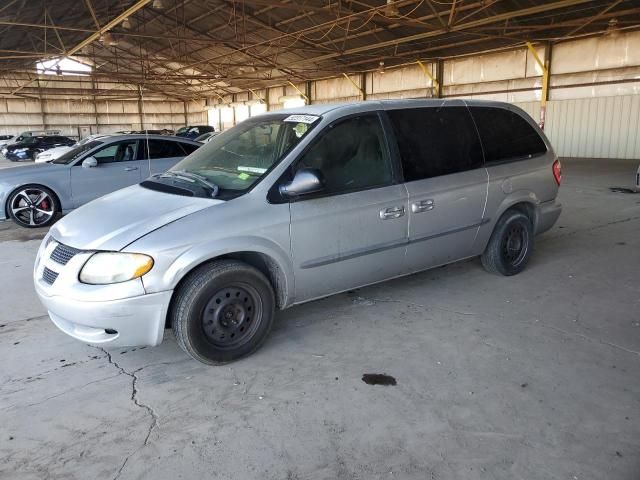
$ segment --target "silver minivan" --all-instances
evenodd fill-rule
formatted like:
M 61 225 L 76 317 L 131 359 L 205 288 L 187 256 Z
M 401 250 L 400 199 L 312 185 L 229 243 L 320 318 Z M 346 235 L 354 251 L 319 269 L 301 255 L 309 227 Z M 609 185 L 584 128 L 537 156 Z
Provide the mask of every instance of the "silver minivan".
M 53 322 L 64 332 L 84 342 L 105 346 L 158 345 L 166 327 L 172 327 L 179 345 L 196 360 L 217 365 L 251 354 L 264 342 L 272 326 L 275 310 L 479 255 L 487 271 L 513 276 L 525 267 L 533 250 L 534 236 L 550 229 L 562 211 L 556 199 L 561 178 L 560 165 L 546 137 L 524 111 L 504 103 L 456 100 L 400 100 L 312 106 L 258 115 L 217 136 L 168 171 L 84 205 L 55 224 L 42 242 L 34 267 L 34 285 Z

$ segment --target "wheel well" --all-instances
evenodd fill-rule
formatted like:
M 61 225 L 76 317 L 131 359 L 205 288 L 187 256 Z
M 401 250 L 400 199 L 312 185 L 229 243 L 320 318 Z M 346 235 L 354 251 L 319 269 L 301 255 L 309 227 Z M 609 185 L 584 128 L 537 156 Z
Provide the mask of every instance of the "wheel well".
M 174 289 L 174 294 L 189 275 L 192 272 L 203 265 L 223 259 L 230 259 L 240 261 L 254 267 L 266 276 L 275 292 L 276 300 L 276 308 L 282 309 L 287 300 L 286 284 L 284 274 L 276 261 L 267 255 L 261 253 L 248 251 L 241 251 L 219 256 L 205 261 L 193 267 L 178 283 Z M 165 324 L 166 328 L 171 327 L 170 313 L 172 309 L 173 295 L 169 307 Z
M 520 202 L 511 206 L 506 210 L 515 210 L 527 216 L 531 222 L 531 223 L 535 230 L 536 216 L 535 209 L 534 205 L 528 202 Z
M 62 210 L 62 207 L 60 199 L 56 192 L 51 188 L 44 185 L 38 184 L 26 184 L 17 187 L 10 192 L 4 205 L 5 215 L 6 218 L 9 218 L 9 201 L 14 193 L 19 190 L 24 188 L 33 187 L 39 187 L 44 188 L 51 192 L 54 200 L 61 214 Z

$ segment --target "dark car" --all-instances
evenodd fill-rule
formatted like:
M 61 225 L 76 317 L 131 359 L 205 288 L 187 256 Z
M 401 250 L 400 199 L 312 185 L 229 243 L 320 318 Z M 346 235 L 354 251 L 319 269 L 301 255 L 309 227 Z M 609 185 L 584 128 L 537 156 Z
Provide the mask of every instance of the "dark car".
M 8 145 L 2 148 L 2 154 L 8 159 L 12 161 L 30 160 L 34 160 L 36 155 L 41 152 L 57 147 L 64 146 L 73 146 L 76 142 L 68 137 L 57 135 L 39 135 L 24 138 L 19 142 Z
M 176 132 L 176 136 L 194 139 L 199 136 L 203 135 L 204 133 L 213 132 L 214 130 L 213 126 L 203 125 L 198 126 L 188 126 L 182 127 Z

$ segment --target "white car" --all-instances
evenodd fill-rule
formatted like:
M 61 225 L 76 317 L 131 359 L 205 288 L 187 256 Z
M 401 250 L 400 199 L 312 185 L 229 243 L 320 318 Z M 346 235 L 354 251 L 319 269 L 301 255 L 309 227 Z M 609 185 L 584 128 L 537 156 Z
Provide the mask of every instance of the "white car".
M 10 135 L 6 134 L 8 135 L 0 135 L 0 147 L 2 147 L 12 143 L 14 143 L 14 139 L 17 137 L 14 135 Z
M 72 146 L 64 146 L 58 147 L 44 151 L 36 155 L 35 160 L 36 163 L 43 163 L 50 162 L 60 157 L 64 154 L 72 149 L 85 144 L 93 140 L 97 140 L 108 136 L 110 135 L 98 134 L 94 134 L 86 137 L 81 140 Z
M 77 144 L 73 146 L 63 146 L 57 147 L 38 153 L 35 157 L 35 163 L 43 163 L 50 162 L 60 157 L 67 152 L 75 148 Z

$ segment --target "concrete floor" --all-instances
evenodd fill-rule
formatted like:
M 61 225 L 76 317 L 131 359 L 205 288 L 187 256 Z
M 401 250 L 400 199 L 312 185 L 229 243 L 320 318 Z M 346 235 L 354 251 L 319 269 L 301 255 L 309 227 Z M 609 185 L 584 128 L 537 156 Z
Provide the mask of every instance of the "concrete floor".
M 0 366 L 0 478 L 23 479 L 59 478 L 248 479 L 636 479 L 640 478 L 640 208 L 640 195 L 609 192 L 611 186 L 630 186 L 638 162 L 598 160 L 564 161 L 564 182 L 560 197 L 566 208 L 555 228 L 537 239 L 536 251 L 527 271 L 508 279 L 484 273 L 478 261 L 469 261 L 305 305 L 280 313 L 270 339 L 256 355 L 228 366 L 213 368 L 197 364 L 180 351 L 169 332 L 161 347 L 105 351 L 79 343 L 58 331 L 48 320 L 33 291 L 30 272 L 41 232 L 20 230 L 7 223 L 0 224 Z M 396 378 L 397 386 L 369 386 L 360 379 L 364 373 L 385 373 Z

